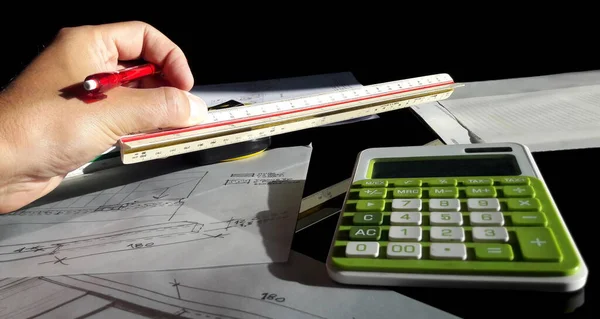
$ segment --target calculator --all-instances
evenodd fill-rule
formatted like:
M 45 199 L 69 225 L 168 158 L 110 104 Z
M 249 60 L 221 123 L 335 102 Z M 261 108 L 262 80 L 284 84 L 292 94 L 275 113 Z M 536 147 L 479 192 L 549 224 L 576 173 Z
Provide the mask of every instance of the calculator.
M 586 265 L 550 193 L 528 148 L 524 145 L 513 143 L 483 143 L 479 144 L 375 148 L 364 150 L 358 156 L 326 262 L 328 273 L 337 282 L 357 285 L 505 289 L 567 292 L 581 289 L 586 283 L 588 272 Z

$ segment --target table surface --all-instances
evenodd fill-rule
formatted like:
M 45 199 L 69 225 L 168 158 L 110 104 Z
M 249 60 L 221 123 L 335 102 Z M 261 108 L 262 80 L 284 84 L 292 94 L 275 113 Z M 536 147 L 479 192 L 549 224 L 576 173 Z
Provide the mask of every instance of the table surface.
M 535 153 L 533 155 L 577 244 L 581 251 L 591 272 L 586 287 L 581 291 L 571 294 L 554 294 L 508 291 L 494 291 L 421 288 L 399 288 L 387 287 L 407 296 L 463 318 L 478 317 L 485 313 L 484 317 L 503 315 L 528 314 L 555 317 L 567 314 L 576 318 L 590 317 L 595 307 L 590 301 L 598 289 L 594 276 L 594 266 L 591 257 L 594 251 L 592 242 L 587 240 L 590 236 L 593 225 L 590 221 L 591 215 L 595 213 L 592 206 L 574 205 L 573 188 L 593 190 L 595 174 L 598 170 L 595 160 L 598 149 L 586 149 Z M 305 188 L 305 196 L 350 177 L 357 154 L 363 149 L 377 147 L 422 145 L 439 137 L 410 108 L 382 114 L 379 119 L 337 126 L 316 128 L 274 137 L 272 147 L 312 144 L 313 150 Z M 334 233 L 338 215 L 337 214 L 295 234 L 292 249 L 320 261 L 325 262 L 332 237 Z

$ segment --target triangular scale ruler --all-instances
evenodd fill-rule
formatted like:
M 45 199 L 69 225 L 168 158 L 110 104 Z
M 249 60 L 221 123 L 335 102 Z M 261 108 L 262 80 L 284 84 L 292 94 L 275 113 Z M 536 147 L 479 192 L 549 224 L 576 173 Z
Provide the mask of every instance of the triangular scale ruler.
M 439 74 L 371 85 L 353 89 L 271 102 L 210 111 L 207 119 L 203 124 L 191 127 L 125 136 L 119 140 L 122 162 L 129 164 L 164 158 L 176 155 L 227 145 L 348 120 L 431 102 L 447 99 L 456 87 L 463 86 L 454 82 L 448 74 Z

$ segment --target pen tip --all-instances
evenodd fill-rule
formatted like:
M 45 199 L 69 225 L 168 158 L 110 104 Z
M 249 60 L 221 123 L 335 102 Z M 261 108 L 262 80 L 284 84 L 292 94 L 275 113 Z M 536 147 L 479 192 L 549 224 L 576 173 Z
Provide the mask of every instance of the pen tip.
M 97 88 L 97 82 L 94 80 L 88 80 L 83 83 L 83 85 L 84 89 L 88 91 L 89 91 L 93 90 Z

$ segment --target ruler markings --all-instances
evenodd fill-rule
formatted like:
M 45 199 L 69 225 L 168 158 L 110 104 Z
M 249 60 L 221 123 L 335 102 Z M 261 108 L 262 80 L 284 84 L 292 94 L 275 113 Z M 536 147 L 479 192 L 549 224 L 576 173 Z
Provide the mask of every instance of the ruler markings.
M 338 92 L 321 94 L 313 96 L 297 98 L 209 112 L 209 117 L 205 124 L 188 128 L 128 136 L 121 139 L 121 156 L 123 163 L 128 164 L 163 158 L 190 152 L 222 146 L 328 124 L 389 111 L 414 105 L 446 99 L 452 94 L 454 88 L 458 87 L 447 74 L 438 75 L 386 83 Z

